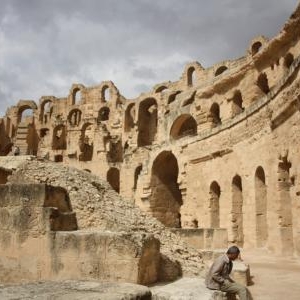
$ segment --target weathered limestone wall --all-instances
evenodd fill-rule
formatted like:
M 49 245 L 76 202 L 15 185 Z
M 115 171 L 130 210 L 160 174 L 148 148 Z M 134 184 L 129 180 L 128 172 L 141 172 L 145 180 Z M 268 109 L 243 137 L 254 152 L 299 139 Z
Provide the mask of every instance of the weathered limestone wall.
M 225 228 L 228 232 L 228 241 L 244 247 L 267 247 L 274 252 L 300 255 L 300 226 L 297 217 L 299 212 L 298 147 L 299 92 L 300 44 L 300 5 L 295 11 L 277 36 L 270 40 L 260 36 L 252 40 L 244 57 L 231 61 L 223 61 L 205 70 L 198 61 L 187 64 L 180 79 L 174 82 L 159 83 L 150 91 L 130 100 L 124 98 L 112 82 L 106 81 L 95 87 L 86 87 L 81 84 L 73 84 L 68 95 L 64 99 L 51 96 L 42 96 L 38 105 L 34 101 L 20 100 L 18 104 L 8 109 L 6 116 L 1 121 L 0 131 L 1 141 L 0 149 L 5 156 L 13 144 L 19 145 L 23 154 L 36 154 L 95 174 L 108 181 L 112 187 L 126 199 L 132 202 L 167 226 L 178 228 Z M 83 203 L 75 202 L 80 228 L 115 226 L 106 218 L 94 218 L 95 200 L 88 197 Z M 26 118 L 22 115 L 26 109 L 32 110 L 32 116 Z M 70 193 L 77 194 L 76 185 L 70 189 Z M 47 177 L 40 182 L 48 182 Z M 286 246 L 290 251 L 283 251 Z
M 0 220 L 1 224 L 0 239 L 0 281 L 5 283 L 41 280 L 86 279 L 92 279 L 110 281 L 116 281 L 149 284 L 157 281 L 159 277 L 158 273 L 160 260 L 159 241 L 149 234 L 105 232 L 97 231 L 78 231 L 74 213 L 69 212 L 70 208 L 60 189 L 39 184 L 8 184 L 0 186 Z M 63 221 L 59 219 L 58 214 L 63 215 Z

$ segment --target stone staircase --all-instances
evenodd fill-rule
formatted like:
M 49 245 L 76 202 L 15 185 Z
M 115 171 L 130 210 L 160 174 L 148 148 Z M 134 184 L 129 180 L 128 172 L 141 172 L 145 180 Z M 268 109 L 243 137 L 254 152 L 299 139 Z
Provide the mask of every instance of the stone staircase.
M 28 124 L 24 123 L 25 122 L 20 122 L 17 129 L 15 141 L 15 146 L 18 146 L 20 150 L 20 155 L 27 155 L 28 153 L 28 146 L 27 142 L 28 130 Z

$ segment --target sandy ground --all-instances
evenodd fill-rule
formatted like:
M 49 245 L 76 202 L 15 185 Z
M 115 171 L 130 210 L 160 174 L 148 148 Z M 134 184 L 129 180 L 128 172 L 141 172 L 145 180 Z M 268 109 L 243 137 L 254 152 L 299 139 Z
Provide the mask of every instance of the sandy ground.
M 242 251 L 242 257 L 245 262 L 250 264 L 250 268 L 252 279 L 254 284 L 248 287 L 253 296 L 254 300 L 300 300 L 300 260 L 293 258 L 285 258 L 278 256 L 271 255 L 266 251 Z

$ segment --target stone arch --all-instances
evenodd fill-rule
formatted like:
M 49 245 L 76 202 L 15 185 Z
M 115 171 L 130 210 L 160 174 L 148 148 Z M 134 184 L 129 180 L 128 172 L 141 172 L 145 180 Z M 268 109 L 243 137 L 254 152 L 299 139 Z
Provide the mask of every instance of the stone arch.
M 155 138 L 157 131 L 157 103 L 156 99 L 152 98 L 147 98 L 141 102 L 139 106 L 138 121 L 138 145 L 139 147 L 144 146 L 151 145 L 155 139 Z
M 88 123 L 90 122 L 83 124 L 81 131 L 81 134 L 79 142 L 80 153 L 79 158 L 80 161 L 91 161 L 93 156 L 94 144 L 93 146 L 94 132 L 92 123 Z
M 252 56 L 253 56 L 259 52 L 262 47 L 262 43 L 259 41 L 257 41 L 253 43 L 251 47 L 251 52 Z
M 135 112 L 135 105 L 136 104 L 132 103 L 128 105 L 125 111 L 125 117 L 124 128 L 125 132 L 129 132 L 130 131 L 134 128 Z
M 40 114 L 39 119 L 41 123 L 45 124 L 50 120 L 52 113 L 53 109 L 52 104 L 53 103 L 51 99 L 46 99 L 44 100 L 43 100 L 40 106 Z
M 80 122 L 81 122 L 82 114 L 81 110 L 77 109 L 74 109 L 70 111 L 68 117 L 68 121 L 71 126 L 79 126 Z
M 215 127 L 221 124 L 220 112 L 220 108 L 219 104 L 215 103 L 213 103 L 210 109 L 209 114 L 209 120 L 211 121 L 212 125 L 212 127 Z
M 233 117 L 239 114 L 244 111 L 243 102 L 243 100 L 242 95 L 240 91 L 236 91 L 232 100 L 232 115 Z
M 159 93 L 164 92 L 169 89 L 168 88 L 168 87 L 164 85 L 161 85 L 157 87 L 154 91 L 155 93 Z
M 176 100 L 176 96 L 180 94 L 182 91 L 176 91 L 172 93 L 171 93 L 168 98 L 167 104 L 169 104 L 175 101 Z
M 17 106 L 18 106 L 17 120 L 18 124 L 23 121 L 27 117 L 33 118 L 34 116 L 35 111 L 37 110 L 37 106 L 34 101 L 21 100 L 18 104 Z M 28 112 L 24 114 L 25 111 L 27 111 Z
M 286 54 L 284 58 L 284 65 L 286 68 L 290 68 L 294 61 L 294 57 L 290 52 Z
M 256 216 L 256 235 L 257 247 L 262 247 L 266 246 L 266 244 L 268 237 L 267 211 L 267 189 L 265 179 L 265 174 L 264 169 L 260 166 L 256 169 L 255 176 L 255 194 Z
M 65 150 L 66 148 L 67 143 L 66 142 L 66 127 L 63 125 L 59 125 L 55 127 L 53 131 L 52 145 L 52 149 L 55 150 Z
M 75 87 L 72 92 L 72 104 L 79 104 L 80 101 L 81 103 L 82 98 L 81 89 L 79 87 Z
M 108 85 L 104 85 L 101 90 L 101 98 L 102 102 L 105 102 L 110 101 L 111 97 L 111 91 L 109 86 Z
M 212 228 L 219 228 L 220 226 L 220 207 L 219 203 L 220 199 L 221 191 L 219 184 L 215 181 L 213 181 L 210 186 L 209 197 L 209 227 Z
M 181 106 L 183 107 L 188 105 L 192 105 L 190 104 L 194 103 L 195 99 L 195 96 L 196 92 L 193 93 L 183 101 Z
M 196 135 L 197 133 L 197 123 L 195 119 L 189 114 L 183 114 L 176 119 L 173 124 L 170 131 L 170 137 L 175 140 L 176 140 L 188 135 Z
M 119 193 L 120 191 L 120 172 L 118 168 L 113 167 L 109 169 L 107 173 L 107 181 L 116 192 Z
M 179 170 L 178 165 L 177 159 L 171 151 L 162 151 L 156 158 L 153 163 L 151 173 L 151 189 L 152 193 L 150 197 L 150 208 L 152 215 L 165 225 L 165 226 L 170 227 L 181 227 L 180 212 L 180 208 L 182 204 L 182 196 L 177 182 Z
M 257 85 L 263 93 L 268 94 L 270 91 L 268 80 L 266 73 L 262 73 L 260 74 L 259 75 L 257 81 Z
M 187 85 L 190 86 L 194 86 L 196 82 L 196 70 L 194 66 L 192 66 L 187 69 Z
M 220 66 L 220 68 L 219 66 L 215 72 L 215 76 L 218 76 L 225 72 L 227 70 L 228 70 L 227 66 Z
M 110 109 L 107 107 L 103 107 L 99 110 L 98 115 L 97 121 L 99 122 L 104 121 L 110 120 L 109 119 Z
M 243 199 L 242 184 L 242 180 L 240 176 L 236 174 L 233 178 L 232 183 L 232 201 L 231 222 L 231 228 L 232 238 L 231 242 L 236 244 L 242 247 L 244 242 L 243 225 Z
M 135 191 L 137 188 L 137 184 L 139 176 L 141 173 L 142 169 L 142 165 L 140 165 L 136 167 L 134 174 L 134 183 L 133 190 Z

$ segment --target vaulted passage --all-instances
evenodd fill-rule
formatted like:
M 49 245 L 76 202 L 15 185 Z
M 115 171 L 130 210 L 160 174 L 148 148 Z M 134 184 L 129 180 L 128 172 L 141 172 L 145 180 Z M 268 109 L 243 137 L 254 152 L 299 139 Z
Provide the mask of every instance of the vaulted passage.
M 108 182 L 115 191 L 119 193 L 120 189 L 120 174 L 119 169 L 113 167 L 109 169 L 107 173 L 107 180 Z
M 229 242 L 235 243 L 239 246 L 243 246 L 244 239 L 243 230 L 243 204 L 242 183 L 241 176 L 237 175 L 233 178 L 232 183 L 232 203 L 231 222 L 232 240 Z
M 215 181 L 213 182 L 212 182 L 210 186 L 209 199 L 209 210 L 210 224 L 209 224 L 211 228 L 219 228 L 220 226 L 220 218 L 219 205 L 220 195 L 221 193 L 219 184 Z
M 181 227 L 180 214 L 180 207 L 182 204 L 182 199 L 180 190 L 177 182 L 178 174 L 178 165 L 176 157 L 172 153 L 168 151 L 164 151 L 158 155 L 154 162 L 152 167 L 151 184 L 151 188 L 152 192 L 150 200 L 150 209 L 154 217 L 156 218 L 166 226 L 171 227 Z
M 171 138 L 174 139 L 179 139 L 185 136 L 192 135 L 196 135 L 197 133 L 197 124 L 195 120 L 192 116 L 188 114 L 185 114 L 180 116 L 174 121 L 170 133 Z
M 267 213 L 267 190 L 265 180 L 265 175 L 264 171 L 262 167 L 258 167 L 256 170 L 255 175 L 255 194 L 256 216 L 256 231 L 257 247 L 264 247 L 266 244 L 268 236 Z
M 138 146 L 144 146 L 151 145 L 153 142 L 155 138 L 157 130 L 157 103 L 155 99 L 153 98 L 149 98 L 144 100 L 140 103 L 138 119 Z

